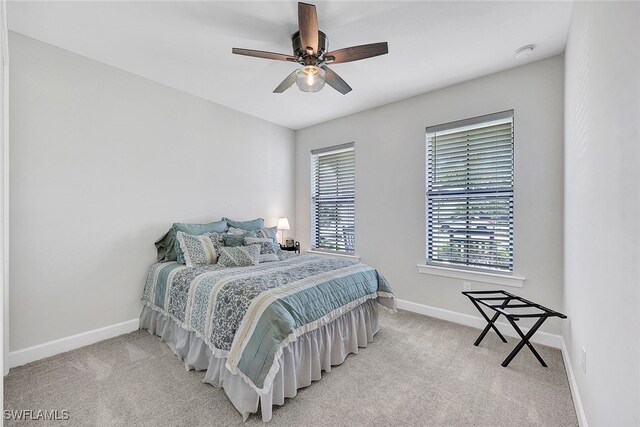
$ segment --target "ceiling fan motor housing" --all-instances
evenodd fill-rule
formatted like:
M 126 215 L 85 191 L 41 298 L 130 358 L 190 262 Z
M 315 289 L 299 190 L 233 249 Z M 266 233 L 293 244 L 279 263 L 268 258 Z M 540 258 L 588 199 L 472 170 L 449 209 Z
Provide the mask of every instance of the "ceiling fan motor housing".
M 306 51 L 306 47 L 301 46 L 300 32 L 298 31 L 291 36 L 294 55 L 298 57 L 304 57 L 308 56 Z M 322 31 L 318 31 L 318 50 L 315 56 L 320 59 L 322 58 L 327 51 L 328 45 L 328 40 L 326 35 Z

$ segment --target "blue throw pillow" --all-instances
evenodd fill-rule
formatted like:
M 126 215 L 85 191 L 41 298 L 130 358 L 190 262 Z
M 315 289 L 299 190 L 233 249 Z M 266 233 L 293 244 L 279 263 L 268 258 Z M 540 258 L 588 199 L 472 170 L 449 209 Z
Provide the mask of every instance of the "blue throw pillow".
M 224 246 L 231 247 L 244 246 L 244 237 L 258 237 L 259 233 L 254 231 L 245 231 L 241 234 L 226 234 L 222 236 L 222 239 Z
M 173 227 L 176 232 L 179 231 L 192 235 L 201 235 L 205 233 L 223 233 L 227 231 L 228 227 L 227 223 L 224 219 L 220 221 L 203 224 L 173 223 Z
M 237 221 L 226 218 L 223 218 L 223 221 L 226 221 L 229 227 L 232 227 L 248 231 L 254 231 L 259 230 L 264 227 L 264 218 L 258 218 L 253 220 L 247 221 Z

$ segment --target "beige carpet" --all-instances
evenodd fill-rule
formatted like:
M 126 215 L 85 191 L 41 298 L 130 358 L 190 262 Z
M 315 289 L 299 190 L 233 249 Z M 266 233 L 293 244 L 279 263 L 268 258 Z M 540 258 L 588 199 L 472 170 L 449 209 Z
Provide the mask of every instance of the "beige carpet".
M 431 318 L 404 312 L 389 314 L 381 310 L 381 329 L 373 343 L 324 375 L 322 380 L 300 390 L 296 398 L 287 400 L 284 406 L 274 408 L 272 426 L 430 425 L 515 426 L 533 425 L 558 426 L 578 425 L 560 351 L 535 345 L 550 367 L 544 369 L 525 347 L 506 369 L 499 365 L 517 341 L 513 338 L 505 345 L 491 332 L 479 347 L 472 346 L 479 330 Z M 13 369 L 5 379 L 5 409 L 67 409 L 70 415 L 69 421 L 45 422 L 5 422 L 5 425 L 201 426 L 210 425 L 242 425 L 242 418 L 229 401 L 223 391 L 201 382 L 204 373 L 185 370 L 183 364 L 160 339 L 143 330 L 132 333 Z M 252 415 L 246 425 L 262 425 L 259 416 Z

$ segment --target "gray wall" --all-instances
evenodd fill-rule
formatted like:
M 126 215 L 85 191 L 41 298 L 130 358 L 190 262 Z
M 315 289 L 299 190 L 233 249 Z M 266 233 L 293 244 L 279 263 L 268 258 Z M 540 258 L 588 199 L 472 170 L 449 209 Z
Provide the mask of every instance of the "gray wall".
M 477 315 L 469 301 L 461 295 L 462 280 L 419 274 L 416 265 L 425 263 L 425 127 L 476 116 L 511 109 L 515 109 L 515 222 L 514 226 L 515 274 L 526 277 L 524 287 L 507 289 L 559 310 L 562 306 L 563 238 L 563 58 L 558 56 L 517 68 L 304 129 L 296 132 L 296 204 L 297 236 L 303 248 L 310 247 L 310 149 L 354 141 L 356 153 L 356 253 L 363 261 L 376 267 L 389 281 L 400 299 L 453 311 Z M 560 322 L 550 321 L 544 327 L 548 332 L 560 333 Z M 494 288 L 498 287 L 473 283 L 474 289 Z
M 243 218 L 263 217 L 273 226 L 278 216 L 288 216 L 294 228 L 294 132 L 286 129 L 17 34 L 10 33 L 10 145 L 10 351 L 14 351 L 45 342 L 136 318 L 142 309 L 139 302 L 147 269 L 156 257 L 153 242 L 165 232 L 174 221 L 209 222 L 224 216 Z
M 569 319 L 565 323 L 564 337 L 588 423 L 592 426 L 640 426 L 640 111 L 640 55 L 637 44 L 640 39 L 640 2 L 575 2 L 566 53 L 565 224 L 565 309 Z M 586 350 L 586 373 L 581 369 L 582 347 Z

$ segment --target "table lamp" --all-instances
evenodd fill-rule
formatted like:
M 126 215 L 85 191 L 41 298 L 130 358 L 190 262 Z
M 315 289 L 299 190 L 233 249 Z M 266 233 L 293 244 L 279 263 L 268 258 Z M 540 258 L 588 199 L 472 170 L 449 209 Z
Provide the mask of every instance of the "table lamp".
M 281 240 L 281 245 L 284 245 L 284 231 L 286 230 L 290 230 L 290 225 L 287 217 L 279 217 L 277 223 L 277 230 L 282 231 Z

